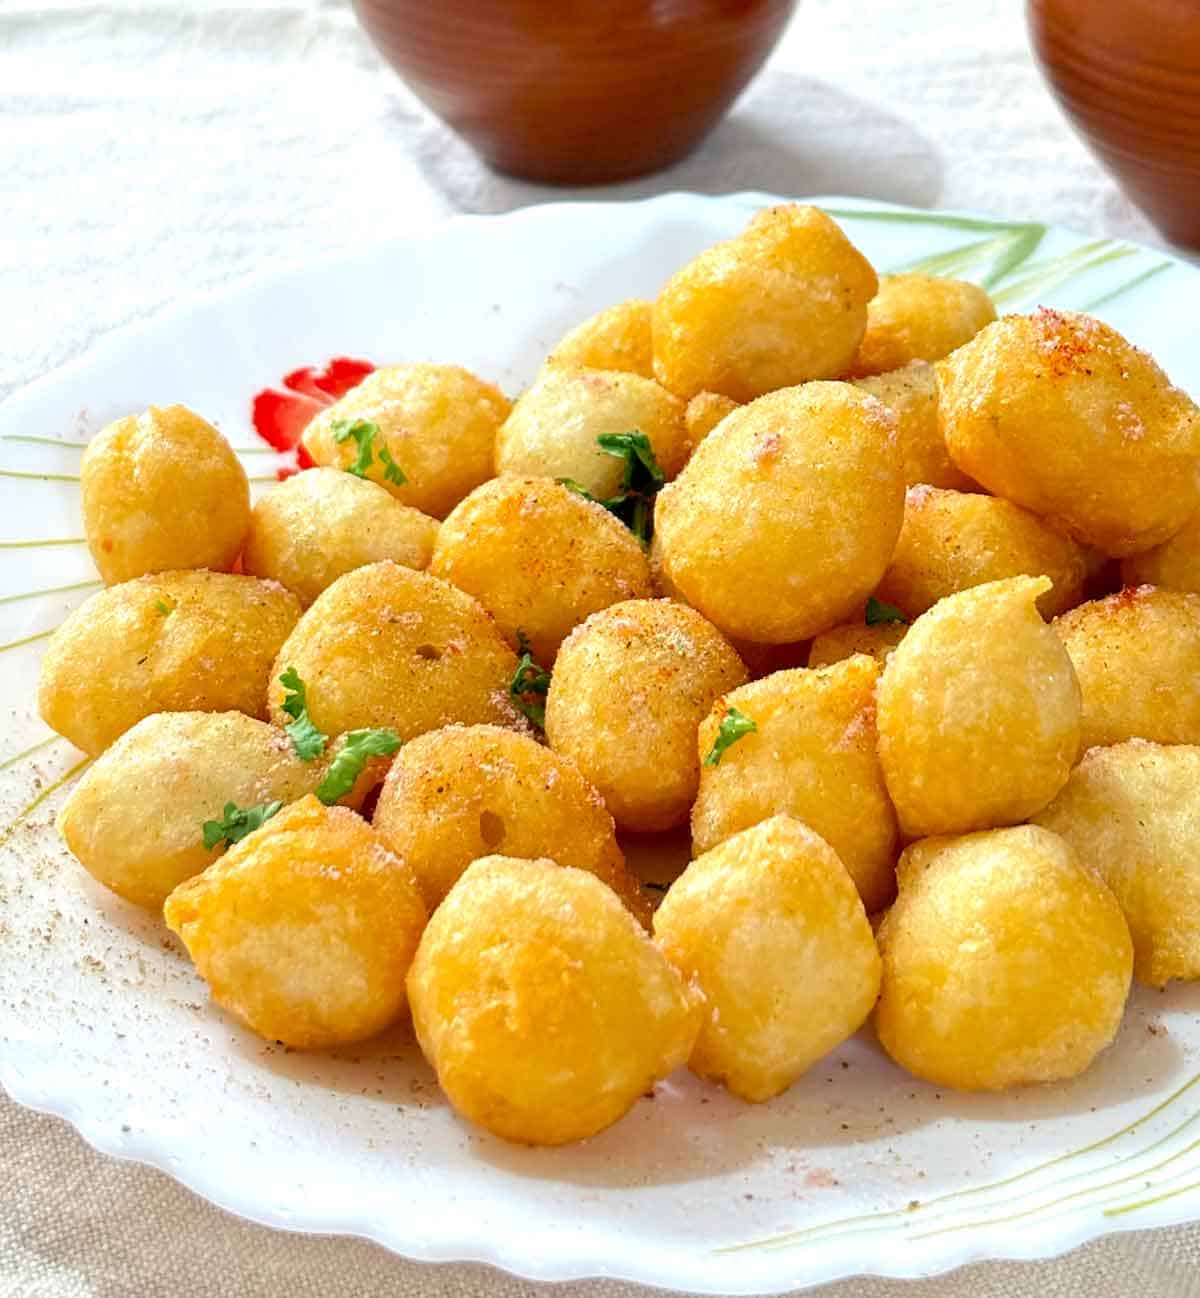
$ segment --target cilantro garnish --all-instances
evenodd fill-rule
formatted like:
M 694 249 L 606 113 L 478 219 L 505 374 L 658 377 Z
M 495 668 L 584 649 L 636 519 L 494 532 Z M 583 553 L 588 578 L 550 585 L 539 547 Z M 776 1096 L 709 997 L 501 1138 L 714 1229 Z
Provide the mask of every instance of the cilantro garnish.
M 232 846 L 260 827 L 281 810 L 283 803 L 279 800 L 240 809 L 233 801 L 226 803 L 221 819 L 208 820 L 202 824 L 204 848 L 211 851 L 223 842 Z
M 162 599 L 156 601 L 154 607 L 164 617 L 170 614 L 171 610 L 170 606 Z
M 729 705 L 719 727 L 717 735 L 710 751 L 703 761 L 704 767 L 715 767 L 719 765 L 726 751 L 735 743 L 746 735 L 757 731 L 757 724 L 753 719 L 740 712 L 735 706 Z
M 653 499 L 665 482 L 665 475 L 658 464 L 648 436 L 638 431 L 600 435 L 596 440 L 600 450 L 623 461 L 622 480 L 616 494 L 608 498 L 598 498 L 574 479 L 560 478 L 558 483 L 587 499 L 599 504 L 624 522 L 643 544 L 648 544 L 652 529 L 651 512 Z
M 328 739 L 313 722 L 307 711 L 306 687 L 295 668 L 289 666 L 279 678 L 286 690 L 282 706 L 283 710 L 292 720 L 285 725 L 284 729 L 291 739 L 295 753 L 302 761 L 310 762 L 324 754 Z
M 346 467 L 346 471 L 360 478 L 366 478 L 375 458 L 374 443 L 380 432 L 378 424 L 371 420 L 362 419 L 352 420 L 333 420 L 330 427 L 334 441 L 339 444 L 352 440 L 357 444 L 358 452 L 355 461 Z M 379 460 L 383 467 L 383 478 L 400 486 L 408 480 L 386 446 L 380 446 L 378 454 Z
M 324 777 L 315 794 L 322 803 L 331 805 L 350 792 L 370 757 L 390 755 L 398 750 L 402 741 L 395 731 L 389 728 L 355 730 L 346 734 L 344 747 L 332 760 Z
M 379 458 L 384 470 L 384 479 L 398 485 L 404 485 L 407 481 L 406 476 L 385 445 L 379 448 Z
M 516 671 L 509 685 L 509 693 L 513 703 L 519 711 L 538 727 L 544 729 L 545 723 L 545 699 L 551 680 L 551 673 L 535 662 L 528 642 L 523 632 L 518 630 L 518 646 L 521 654 Z
M 888 623 L 895 623 L 908 624 L 908 619 L 902 611 L 895 606 L 880 600 L 872 596 L 867 599 L 865 614 L 865 624 L 869 626 Z

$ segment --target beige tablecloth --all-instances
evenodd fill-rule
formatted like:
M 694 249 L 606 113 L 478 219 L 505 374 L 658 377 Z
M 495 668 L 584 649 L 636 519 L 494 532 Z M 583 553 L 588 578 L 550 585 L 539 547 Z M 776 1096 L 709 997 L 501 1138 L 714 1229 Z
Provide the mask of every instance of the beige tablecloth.
M 0 0 L 0 396 L 78 353 L 100 334 L 209 285 L 373 239 L 454 210 L 497 211 L 564 194 L 492 176 L 420 109 L 376 59 L 342 0 L 64 0 L 39 4 Z M 716 193 L 753 187 L 788 194 L 839 193 L 1056 220 L 1095 234 L 1156 237 L 1068 132 L 1029 61 L 1018 0 L 806 0 L 772 63 L 729 119 L 696 155 L 667 174 L 602 192 L 629 197 L 678 187 Z M 362 1242 L 281 1235 L 229 1218 L 156 1172 L 96 1156 L 58 1120 L 26 1113 L 0 1096 L 0 1294 L 22 1298 L 212 1296 L 482 1295 L 511 1298 L 543 1290 L 480 1268 L 415 1266 Z M 986 1264 L 927 1282 L 849 1281 L 824 1291 L 828 1298 L 995 1296 L 1094 1298 L 1200 1294 L 1200 1229 L 1182 1228 L 1103 1240 L 1053 1264 Z M 631 1294 L 629 1286 L 593 1281 L 557 1290 L 574 1298 Z

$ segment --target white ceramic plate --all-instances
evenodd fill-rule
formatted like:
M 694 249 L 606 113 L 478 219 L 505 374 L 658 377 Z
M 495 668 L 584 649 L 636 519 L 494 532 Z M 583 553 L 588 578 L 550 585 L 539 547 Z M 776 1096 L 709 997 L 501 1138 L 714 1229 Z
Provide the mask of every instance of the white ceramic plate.
M 488 1261 L 535 1279 L 610 1275 L 687 1290 L 733 1294 L 784 1290 L 859 1273 L 921 1276 L 977 1258 L 1050 1256 L 1102 1232 L 1200 1217 L 1200 987 L 1135 992 L 1119 1041 L 1076 1083 L 994 1097 L 940 1093 L 893 1068 L 867 1034 L 835 1052 L 778 1101 L 752 1108 L 680 1073 L 612 1130 L 581 1146 L 548 1152 L 510 1147 L 455 1120 L 405 1032 L 338 1056 L 297 1054 L 260 1042 L 219 1014 L 162 926 L 95 887 L 55 840 L 52 817 L 81 758 L 35 717 L 36 665 L 48 631 L 97 584 L 79 535 L 79 444 L 108 420 L 151 403 L 184 402 L 220 423 L 256 477 L 270 479 L 276 461 L 255 444 L 247 413 L 251 395 L 296 367 L 345 353 L 381 362 L 422 359 L 459 361 L 514 391 L 530 378 L 549 344 L 585 314 L 629 295 L 649 295 L 691 254 L 740 228 L 765 195 L 710 199 L 675 194 L 639 204 L 558 204 L 498 217 L 456 219 L 424 234 L 237 286 L 115 336 L 0 407 L 0 1081 L 19 1102 L 67 1117 L 97 1149 L 157 1165 L 223 1207 L 272 1226 L 364 1235 L 415 1259 Z M 1200 272 L 1161 255 L 1116 242 L 1088 242 L 1063 230 L 825 200 L 880 269 L 921 265 L 985 281 L 1007 307 L 1041 302 L 1094 309 L 1155 353 L 1177 382 L 1200 395 L 1200 357 L 1194 342 Z

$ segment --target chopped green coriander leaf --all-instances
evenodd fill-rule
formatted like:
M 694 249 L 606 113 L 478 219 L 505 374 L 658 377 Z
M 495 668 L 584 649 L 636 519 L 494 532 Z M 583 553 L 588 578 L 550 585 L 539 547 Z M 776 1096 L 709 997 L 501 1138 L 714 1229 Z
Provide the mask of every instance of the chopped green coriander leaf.
M 379 459 L 384 468 L 384 479 L 398 485 L 403 485 L 408 481 L 406 475 L 396 462 L 386 446 L 381 446 L 379 450 Z
M 288 667 L 279 679 L 286 689 L 282 709 L 292 719 L 284 727 L 292 742 L 295 753 L 302 761 L 310 762 L 324 754 L 328 739 L 313 722 L 307 711 L 306 688 L 295 667 Z
M 527 639 L 522 631 L 518 631 L 518 640 L 521 653 L 517 669 L 509 685 L 509 693 L 513 703 L 519 711 L 538 727 L 545 729 L 545 707 L 544 702 L 551 680 L 551 673 L 538 665 L 533 659 Z
M 886 623 L 897 623 L 908 624 L 908 619 L 900 609 L 895 606 L 880 600 L 873 596 L 868 598 L 865 613 L 865 624 L 869 626 Z
M 352 730 L 346 734 L 344 747 L 332 760 L 324 777 L 315 794 L 325 805 L 331 805 L 350 792 L 371 756 L 389 756 L 399 749 L 402 741 L 397 733 L 389 728 Z
M 358 453 L 354 462 L 346 467 L 346 471 L 360 478 L 365 478 L 374 460 L 373 449 L 374 441 L 380 430 L 374 421 L 362 419 L 352 421 L 343 419 L 332 421 L 331 432 L 335 442 L 340 444 L 352 439 L 357 444 Z
M 163 617 L 169 615 L 172 610 L 168 604 L 162 600 L 156 600 L 154 607 Z
M 719 765 L 726 751 L 735 743 L 746 735 L 758 731 L 756 722 L 731 705 L 727 707 L 726 713 L 720 724 L 717 736 L 710 751 L 702 764 L 707 767 L 714 767 Z
M 597 443 L 600 450 L 623 461 L 622 481 L 615 495 L 606 499 L 598 497 L 572 478 L 559 478 L 558 482 L 575 493 L 602 506 L 621 520 L 645 546 L 649 543 L 652 530 L 652 500 L 665 482 L 665 475 L 658 464 L 648 436 L 638 431 L 599 435 Z
M 204 822 L 202 828 L 204 848 L 211 851 L 223 842 L 231 846 L 240 841 L 279 812 L 284 804 L 280 801 L 274 801 L 239 809 L 233 801 L 225 804 L 222 818 Z
M 665 483 L 665 476 L 658 463 L 649 439 L 645 434 L 635 430 L 627 433 L 599 435 L 596 442 L 602 451 L 624 461 L 622 487 L 627 494 L 639 486 L 635 479 L 640 476 L 650 479 L 648 484 L 641 484 L 642 488 L 649 484 L 655 491 Z

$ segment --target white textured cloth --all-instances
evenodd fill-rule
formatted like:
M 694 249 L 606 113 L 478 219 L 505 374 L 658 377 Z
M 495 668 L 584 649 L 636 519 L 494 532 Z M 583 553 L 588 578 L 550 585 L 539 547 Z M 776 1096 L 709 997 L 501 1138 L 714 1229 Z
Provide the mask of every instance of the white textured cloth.
M 72 357 L 102 333 L 194 292 L 249 272 L 355 246 L 455 210 L 498 211 L 566 194 L 493 176 L 419 107 L 377 59 L 342 0 L 67 0 L 37 4 L 0 0 L 0 396 Z M 664 175 L 587 194 L 624 197 L 676 188 L 718 192 L 754 187 L 786 194 L 840 193 L 1059 221 L 1094 234 L 1156 238 L 1065 127 L 1030 62 L 1017 0 L 805 0 L 773 61 L 727 121 L 693 157 Z M 346 1298 L 358 1294 L 512 1297 L 546 1292 L 588 1298 L 633 1294 L 634 1288 L 601 1280 L 548 1290 L 477 1267 L 421 1267 L 360 1241 L 286 1236 L 230 1218 L 154 1171 L 97 1156 L 60 1121 L 25 1112 L 0 1096 L 0 1294 L 17 1298 L 260 1298 Z M 986 1264 L 920 1283 L 856 1279 L 823 1290 L 823 1298 L 1072 1298 L 1200 1295 L 1200 1228 L 1110 1237 L 1052 1264 Z

